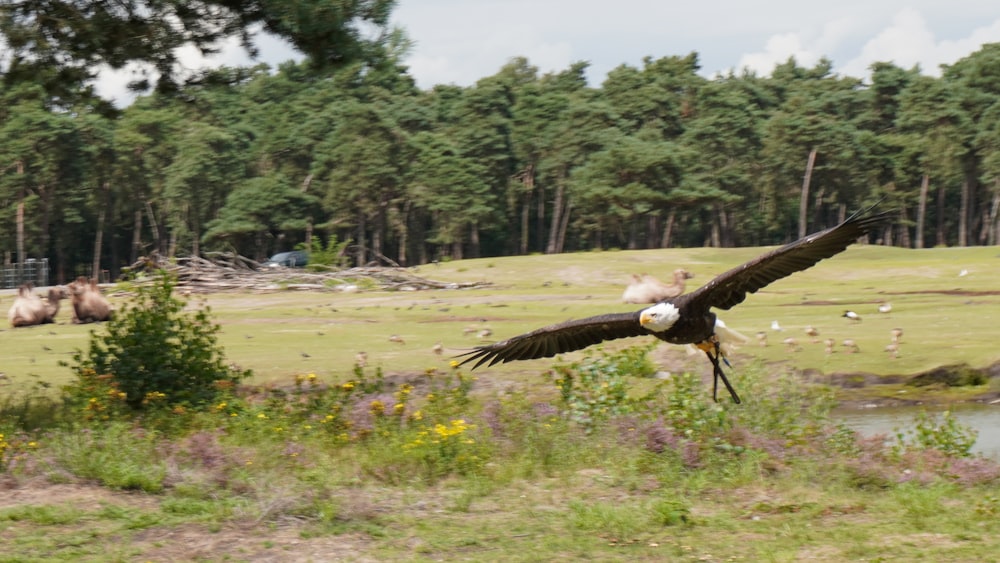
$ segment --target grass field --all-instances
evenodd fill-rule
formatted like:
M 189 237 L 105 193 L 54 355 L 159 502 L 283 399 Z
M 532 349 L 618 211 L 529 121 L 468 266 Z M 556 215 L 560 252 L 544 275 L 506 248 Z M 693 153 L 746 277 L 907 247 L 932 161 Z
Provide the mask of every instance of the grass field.
M 263 294 L 214 294 L 203 297 L 224 329 L 220 338 L 229 360 L 254 371 L 258 383 L 284 380 L 307 371 L 326 377 L 347 376 L 359 351 L 367 352 L 369 364 L 393 373 L 412 373 L 447 365 L 448 358 L 481 342 L 501 339 L 565 319 L 636 308 L 619 300 L 629 274 L 647 272 L 666 280 L 677 266 L 695 273 L 688 290 L 759 254 L 763 249 L 705 249 L 604 252 L 466 260 L 420 267 L 418 275 L 445 282 L 490 281 L 493 285 L 483 289 L 345 293 L 278 292 Z M 758 359 L 829 374 L 866 372 L 883 376 L 914 374 L 936 366 L 964 362 L 979 368 L 1000 361 L 1000 350 L 994 340 L 996 319 L 1000 318 L 1000 248 L 987 247 L 916 250 L 860 246 L 770 285 L 730 311 L 717 311 L 727 324 L 751 338 L 737 357 L 736 368 Z M 4 351 L 4 384 L 15 390 L 39 380 L 56 386 L 69 380 L 69 371 L 58 364 L 85 345 L 93 327 L 68 324 L 68 311 L 62 311 L 58 324 L 0 332 Z M 517 380 L 544 371 L 552 361 L 538 360 L 494 367 L 481 373 Z M 883 351 L 890 340 L 890 329 L 904 329 L 901 353 L 895 360 Z M 828 355 L 823 344 L 813 342 L 802 332 L 808 324 L 821 331 L 818 339 L 835 338 L 836 352 Z M 857 342 L 862 352 L 850 355 L 840 343 L 849 337 Z M 840 316 L 848 308 L 864 317 L 858 324 Z M 768 334 L 768 347 L 759 347 L 755 337 L 759 330 Z M 888 300 L 894 308 L 890 314 L 877 313 L 877 305 Z M 639 343 L 636 338 L 607 344 L 612 349 Z M 781 342 L 788 337 L 796 338 L 800 346 L 793 352 Z M 489 327 L 493 335 L 484 341 L 476 337 L 476 330 Z M 430 352 L 436 342 L 446 349 L 442 357 Z M 775 319 L 783 327 L 781 333 L 769 329 Z M 684 358 L 676 349 L 663 353 Z M 395 333 L 404 344 L 388 340 Z
M 708 363 L 665 345 L 648 356 L 625 353 L 519 362 L 470 374 L 448 367 L 450 357 L 486 340 L 503 338 L 563 319 L 636 308 L 618 301 L 629 273 L 649 272 L 664 278 L 677 266 L 695 272 L 694 286 L 758 254 L 760 249 L 690 249 L 469 260 L 422 267 L 419 274 L 440 281 L 491 281 L 487 289 L 410 292 L 219 294 L 207 296 L 228 360 L 254 370 L 257 385 L 225 392 L 198 406 L 156 401 L 130 412 L 115 381 L 97 373 L 81 384 L 59 363 L 87 344 L 91 327 L 66 323 L 0 332 L 4 352 L 0 393 L 0 561 L 826 561 L 992 561 L 1000 551 L 1000 464 L 969 454 L 970 435 L 948 418 L 924 418 L 895 441 L 861 437 L 830 419 L 833 398 L 828 388 L 805 381 L 798 370 L 890 376 L 957 362 L 983 367 L 1000 359 L 990 337 L 999 311 L 997 248 L 907 250 L 860 247 L 773 285 L 721 316 L 752 339 L 735 358 L 732 377 L 745 403 L 713 402 L 705 385 Z M 948 392 L 948 401 L 997 391 L 996 382 L 957 392 L 875 384 L 862 392 L 926 397 Z M 808 324 L 821 330 L 820 338 L 856 339 L 861 352 L 826 354 L 801 331 Z M 36 383 L 73 386 L 77 401 L 59 402 L 38 394 Z M 904 328 L 902 355 L 895 360 L 882 351 L 893 327 Z M 357 352 L 367 352 L 369 369 L 353 369 Z M 865 316 L 859 324 L 840 317 L 847 307 Z M 634 339 L 606 345 L 610 353 L 644 341 Z M 789 351 L 780 341 L 792 334 L 802 351 Z M 769 333 L 770 347 L 756 346 L 757 331 Z M 655 368 L 677 374 L 664 380 L 648 377 Z M 894 306 L 887 316 L 876 311 L 884 299 Z M 475 334 L 486 327 L 494 334 L 481 341 Z M 430 351 L 440 341 L 446 354 Z

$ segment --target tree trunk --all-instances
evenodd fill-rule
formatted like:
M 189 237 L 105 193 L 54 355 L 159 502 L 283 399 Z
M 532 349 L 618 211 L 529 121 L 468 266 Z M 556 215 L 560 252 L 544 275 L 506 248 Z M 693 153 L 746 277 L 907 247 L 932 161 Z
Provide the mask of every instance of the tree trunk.
M 412 208 L 412 199 L 407 199 L 404 205 L 398 221 L 397 230 L 399 238 L 399 249 L 398 254 L 399 262 L 403 267 L 407 266 L 408 255 L 409 227 L 408 219 Z
M 991 246 L 998 244 L 1000 241 L 1000 180 L 996 180 L 994 184 L 994 191 L 990 210 L 988 223 L 989 233 L 987 244 Z
M 481 246 L 480 231 L 477 222 L 473 222 L 470 226 L 470 244 L 469 253 L 471 258 L 476 258 L 480 257 Z
M 958 235 L 958 247 L 966 247 L 968 244 L 968 222 L 970 198 L 970 191 L 971 187 L 969 181 L 966 179 L 962 181 L 960 200 Z
M 373 226 L 372 239 L 372 250 L 375 256 L 383 255 L 383 234 L 385 223 L 385 215 L 383 209 L 380 207 L 376 214 L 375 218 L 376 222 Z
M 16 230 L 17 268 L 18 284 L 23 282 L 25 255 L 25 244 L 24 221 L 25 206 L 24 202 L 26 195 L 25 190 L 22 183 L 16 210 Z M 24 175 L 24 168 L 23 161 L 18 160 L 16 164 L 17 174 Z
M 808 225 L 808 219 L 807 215 L 810 185 L 814 166 L 817 155 L 817 148 L 813 147 L 809 153 L 801 191 L 799 211 L 799 225 L 798 238 L 806 237 Z
M 911 243 L 909 227 L 905 226 L 908 221 L 908 214 L 906 206 L 904 204 L 900 209 L 900 226 L 899 245 L 904 248 L 912 248 Z
M 647 214 L 646 239 L 643 247 L 649 249 L 656 247 L 656 235 L 658 231 L 659 216 L 656 214 Z
M 924 230 L 926 218 L 926 210 L 929 187 L 929 175 L 925 173 L 922 177 L 919 195 L 917 215 L 915 239 L 915 248 L 920 249 L 924 248 Z
M 529 247 L 530 233 L 529 227 L 530 221 L 530 213 L 531 199 L 535 191 L 534 178 L 534 165 L 528 165 L 524 172 L 520 174 L 520 180 L 525 187 L 521 213 L 521 228 L 520 255 L 527 255 Z
M 110 192 L 110 187 L 108 182 L 103 182 L 102 187 L 101 200 L 99 204 L 97 223 L 97 228 L 95 237 L 92 267 L 92 278 L 100 281 L 100 271 L 101 253 L 103 241 L 103 233 L 106 216 L 106 210 L 108 206 L 108 195 Z
M 663 248 L 669 248 L 671 243 L 672 233 L 676 216 L 676 210 L 672 207 L 668 214 L 664 229 L 660 247 Z
M 50 189 L 44 184 L 38 186 L 37 191 L 42 204 L 42 213 L 40 229 L 42 238 L 41 251 L 47 254 L 50 250 L 50 241 L 52 236 L 50 227 L 53 208 L 52 200 L 54 189 Z
M 637 218 L 634 214 L 629 217 L 627 222 L 628 226 L 628 230 L 626 248 L 630 250 L 634 250 L 638 248 L 638 231 Z
M 565 243 L 572 206 L 572 200 L 567 197 L 567 200 L 559 229 L 557 245 L 557 252 L 561 253 L 565 251 Z
M 358 211 L 358 220 L 356 240 L 357 240 L 357 255 L 356 253 L 357 266 L 363 266 L 367 263 L 366 232 L 366 216 L 362 211 Z
M 732 241 L 733 237 L 732 231 L 730 225 L 728 214 L 723 205 L 719 204 L 717 207 L 718 211 L 718 215 L 720 232 L 720 245 L 723 247 L 732 247 L 733 245 Z
M 555 197 L 551 216 L 549 232 L 545 253 L 548 254 L 553 254 L 557 252 L 557 239 L 559 227 L 563 212 L 563 201 L 565 193 L 565 182 L 563 178 L 560 178 L 557 183 Z
M 164 238 L 161 231 L 161 227 L 156 220 L 154 212 L 152 208 L 150 200 L 146 199 L 145 202 L 145 208 L 147 216 L 149 220 L 151 231 L 154 241 L 154 247 L 161 255 L 164 251 L 164 247 L 163 244 Z
M 99 211 L 97 221 L 97 231 L 95 237 L 93 252 L 92 272 L 91 276 L 100 282 L 100 271 L 101 251 L 103 240 L 103 233 L 106 211 L 105 206 L 101 205 Z
M 538 251 L 543 252 L 545 248 L 546 241 L 544 236 L 545 228 L 545 190 L 544 185 L 537 186 L 537 199 L 536 204 L 537 208 L 536 217 L 536 228 L 538 243 Z
M 130 264 L 134 264 L 138 260 L 141 249 L 142 212 L 141 208 L 134 211 L 132 246 L 130 257 Z
M 718 248 L 721 247 L 720 225 L 719 221 L 719 217 L 717 213 L 710 213 L 711 222 L 710 237 L 709 245 L 714 248 Z
M 947 240 L 945 234 L 945 198 L 944 183 L 942 182 L 938 184 L 937 193 L 936 210 L 937 220 L 935 245 L 940 246 L 947 246 Z
M 196 257 L 200 257 L 200 218 L 198 212 L 192 212 L 189 208 L 192 226 L 192 247 L 191 254 Z

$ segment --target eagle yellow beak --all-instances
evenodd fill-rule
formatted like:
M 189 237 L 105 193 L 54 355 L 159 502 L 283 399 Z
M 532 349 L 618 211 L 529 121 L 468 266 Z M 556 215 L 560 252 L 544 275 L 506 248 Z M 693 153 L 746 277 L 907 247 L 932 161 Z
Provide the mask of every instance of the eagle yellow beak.
M 653 316 L 645 311 L 641 313 L 639 321 L 640 325 L 644 326 L 648 324 L 653 321 Z

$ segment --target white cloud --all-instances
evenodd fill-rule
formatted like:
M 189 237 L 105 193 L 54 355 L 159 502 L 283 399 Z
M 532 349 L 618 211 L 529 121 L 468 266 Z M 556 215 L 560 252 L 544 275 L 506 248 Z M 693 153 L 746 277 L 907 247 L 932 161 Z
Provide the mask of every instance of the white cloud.
M 449 83 L 466 86 L 495 73 L 513 57 L 524 56 L 543 73 L 563 70 L 577 60 L 589 61 L 588 77 L 593 85 L 601 84 L 608 71 L 622 64 L 641 66 L 643 57 L 683 56 L 697 51 L 704 76 L 747 67 L 764 76 L 792 56 L 802 66 L 812 66 L 825 56 L 834 62 L 836 73 L 865 78 L 873 61 L 890 61 L 907 68 L 918 63 L 925 73 L 936 74 L 940 63 L 951 63 L 978 50 L 983 43 L 1000 41 L 1000 9 L 980 0 L 953 0 L 947 4 L 930 0 L 839 0 L 835 3 L 803 5 L 799 0 L 775 0 L 765 4 L 734 0 L 722 0 L 682 3 L 652 3 L 647 0 L 617 0 L 610 4 L 596 0 L 412 0 L 399 0 L 392 19 L 415 43 L 415 48 L 404 61 L 421 89 Z M 185 68 L 222 64 L 252 64 L 235 41 L 225 46 L 223 54 L 206 61 L 195 53 L 183 54 Z M 261 39 L 261 60 L 272 65 L 290 58 L 301 58 L 285 42 L 267 36 Z M 125 100 L 124 78 L 109 72 L 100 83 L 101 91 Z
M 943 62 L 935 53 L 936 47 L 934 34 L 928 27 L 922 14 L 912 8 L 906 8 L 893 17 L 891 24 L 865 43 L 858 56 L 845 63 L 842 68 L 843 73 L 852 76 L 866 76 L 870 65 L 874 62 L 891 62 L 900 67 L 909 68 L 919 64 L 924 72 L 936 73 L 938 63 Z
M 763 51 L 743 55 L 736 66 L 737 70 L 750 69 L 761 75 L 769 75 L 776 65 L 785 62 L 792 56 L 800 66 L 811 66 L 820 59 L 820 55 L 804 46 L 801 34 L 797 33 L 785 33 L 769 37 Z
M 229 38 L 219 44 L 219 53 L 205 57 L 196 47 L 188 45 L 176 50 L 180 72 L 179 76 L 191 75 L 201 70 L 223 66 L 245 66 L 263 62 L 274 68 L 279 64 L 291 59 L 302 60 L 302 55 L 297 53 L 291 45 L 282 39 L 266 33 L 258 33 L 255 37 L 259 51 L 258 61 L 251 61 L 245 49 L 241 46 L 238 38 Z M 150 71 L 149 67 L 133 63 L 123 69 L 115 70 L 108 68 L 101 69 L 99 78 L 95 83 L 95 89 L 101 97 L 114 101 L 120 108 L 132 103 L 136 95 L 127 89 L 128 82 L 141 78 L 143 69 Z M 157 75 L 153 73 L 149 78 L 154 82 Z

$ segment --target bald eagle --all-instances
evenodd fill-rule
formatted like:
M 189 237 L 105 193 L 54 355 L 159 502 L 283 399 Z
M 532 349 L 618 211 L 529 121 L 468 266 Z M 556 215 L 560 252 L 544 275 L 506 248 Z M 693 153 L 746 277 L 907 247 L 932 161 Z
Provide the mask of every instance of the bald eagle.
M 872 207 L 853 215 L 837 226 L 808 236 L 766 253 L 744 264 L 723 273 L 695 291 L 665 300 L 650 307 L 632 312 L 605 314 L 551 325 L 489 345 L 479 346 L 457 357 L 465 357 L 459 365 L 475 362 L 471 369 L 512 361 L 543 358 L 581 349 L 604 341 L 628 337 L 650 335 L 672 344 L 693 344 L 705 352 L 713 366 L 713 399 L 717 400 L 718 380 L 722 380 L 735 403 L 742 402 L 720 367 L 720 358 L 725 361 L 722 345 L 731 332 L 717 319 L 711 308 L 727 310 L 744 301 L 748 293 L 754 293 L 773 282 L 814 265 L 821 260 L 834 256 L 887 220 L 892 212 L 871 213 Z

